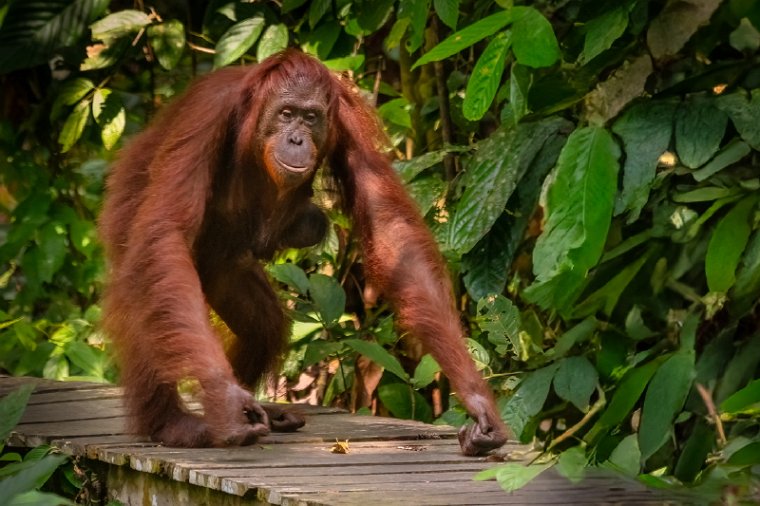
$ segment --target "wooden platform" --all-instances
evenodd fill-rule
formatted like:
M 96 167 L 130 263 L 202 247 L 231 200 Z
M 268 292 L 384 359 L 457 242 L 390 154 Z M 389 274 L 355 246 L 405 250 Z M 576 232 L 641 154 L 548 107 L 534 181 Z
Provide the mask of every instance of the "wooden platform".
M 125 434 L 121 389 L 108 385 L 0 377 L 0 397 L 24 383 L 35 382 L 37 386 L 22 420 L 12 435 L 8 446 L 27 447 L 50 443 L 83 460 L 86 466 L 97 471 L 109 497 L 128 505 L 202 505 L 276 504 L 289 505 L 368 505 L 551 504 L 666 504 L 661 497 L 637 484 L 608 476 L 591 476 L 576 486 L 552 472 L 542 474 L 521 491 L 507 495 L 495 482 L 473 482 L 474 473 L 499 463 L 460 455 L 453 428 L 386 418 L 351 415 L 337 409 L 304 406 L 308 425 L 297 433 L 273 435 L 250 447 L 222 449 L 182 449 L 165 447 Z M 336 440 L 349 441 L 349 454 L 330 452 Z M 514 445 L 510 448 L 518 455 L 522 448 Z

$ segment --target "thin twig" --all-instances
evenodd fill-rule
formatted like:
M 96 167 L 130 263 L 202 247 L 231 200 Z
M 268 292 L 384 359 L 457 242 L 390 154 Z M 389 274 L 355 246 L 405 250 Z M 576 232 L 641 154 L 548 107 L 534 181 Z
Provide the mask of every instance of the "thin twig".
M 603 390 L 597 386 L 597 390 L 599 397 L 598 399 L 580 421 L 561 434 L 551 442 L 547 449 L 550 450 L 562 442 L 571 437 L 592 419 L 606 404 L 606 399 Z
M 209 54 L 216 54 L 216 50 L 212 49 L 199 46 L 191 42 L 187 41 L 186 44 L 193 50 Z
M 719 441 L 722 447 L 726 444 L 727 440 L 723 426 L 712 397 L 712 392 L 701 384 L 697 383 L 695 387 L 702 398 L 705 405 L 707 407 L 708 413 L 713 420 L 717 429 Z

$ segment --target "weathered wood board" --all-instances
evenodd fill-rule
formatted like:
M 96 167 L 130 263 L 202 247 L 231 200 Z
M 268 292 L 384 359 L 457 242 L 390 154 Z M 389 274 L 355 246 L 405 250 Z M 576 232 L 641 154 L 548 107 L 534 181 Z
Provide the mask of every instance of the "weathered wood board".
M 608 475 L 593 475 L 576 485 L 552 472 L 546 472 L 518 492 L 507 494 L 494 481 L 478 482 L 471 479 L 479 471 L 498 464 L 485 459 L 461 456 L 454 428 L 394 419 L 352 415 L 335 409 L 306 406 L 297 406 L 307 417 L 307 426 L 293 434 L 274 434 L 249 447 L 218 449 L 186 449 L 165 447 L 126 433 L 121 390 L 113 386 L 76 382 L 66 383 L 28 378 L 0 377 L 0 395 L 4 395 L 26 382 L 35 382 L 36 388 L 22 420 L 10 437 L 9 446 L 22 447 L 51 444 L 101 470 L 110 497 L 129 505 L 228 505 L 251 504 L 311 505 L 378 505 L 539 504 L 553 505 L 576 504 L 664 504 L 670 502 L 639 484 Z M 336 440 L 348 440 L 349 454 L 330 452 Z M 525 448 L 514 444 L 508 448 L 517 456 Z

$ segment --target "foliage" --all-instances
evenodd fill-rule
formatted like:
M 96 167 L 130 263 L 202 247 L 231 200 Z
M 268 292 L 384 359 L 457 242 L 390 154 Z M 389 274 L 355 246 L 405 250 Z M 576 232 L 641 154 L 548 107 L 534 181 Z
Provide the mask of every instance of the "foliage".
M 31 504 L 56 506 L 73 504 L 75 503 L 55 493 L 40 490 L 59 468 L 69 480 L 69 493 L 78 489 L 81 485 L 74 477 L 67 465 L 69 458 L 56 452 L 50 446 L 42 445 L 29 451 L 23 456 L 14 452 L 0 453 L 0 460 L 3 464 L 0 468 L 0 494 L 7 505 L 24 505 Z M 12 429 L 16 426 L 23 414 L 33 389 L 33 385 L 26 385 L 0 399 L 0 452 Z
M 760 338 L 756 303 L 760 294 L 760 245 L 757 166 L 760 159 L 760 6 L 750 0 L 500 1 L 471 0 L 367 1 L 208 2 L 200 8 L 125 9 L 99 1 L 39 2 L 14 0 L 0 10 L 0 73 L 6 97 L 0 131 L 1 158 L 11 163 L 0 172 L 2 300 L 2 367 L 14 373 L 112 378 L 97 331 L 97 294 L 104 268 L 93 228 L 106 164 L 127 133 L 138 130 L 153 110 L 182 89 L 193 74 L 260 58 L 289 45 L 317 55 L 333 70 L 347 72 L 377 105 L 398 158 L 397 169 L 428 220 L 454 272 L 470 331 L 468 345 L 475 362 L 496 390 L 504 418 L 522 442 L 534 441 L 541 451 L 532 466 L 505 465 L 483 474 L 513 490 L 550 467 L 575 480 L 590 466 L 615 469 L 657 487 L 687 485 L 701 494 L 716 495 L 730 482 L 729 494 L 758 494 Z M 346 218 L 336 211 L 329 186 L 319 197 L 334 219 L 329 238 L 317 249 L 284 252 L 270 268 L 296 321 L 284 373 L 288 396 L 425 420 L 462 424 L 466 417 L 454 401 L 432 402 L 448 389 L 436 366 L 411 337 L 396 334 L 388 309 L 363 287 L 359 256 Z

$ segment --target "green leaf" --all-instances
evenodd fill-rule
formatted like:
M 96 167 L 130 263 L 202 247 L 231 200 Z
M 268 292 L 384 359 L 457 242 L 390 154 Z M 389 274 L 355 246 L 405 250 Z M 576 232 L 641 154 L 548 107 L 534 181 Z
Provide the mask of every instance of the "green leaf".
M 580 446 L 576 446 L 564 451 L 560 454 L 555 467 L 556 471 L 573 483 L 580 483 L 583 479 L 585 475 L 586 467 L 588 461 L 586 457 L 584 448 Z
M 406 0 L 399 3 L 397 17 L 400 19 L 408 18 L 410 20 L 409 29 L 409 36 L 406 41 L 406 49 L 411 53 L 415 51 L 421 47 L 424 41 L 424 35 L 430 3 L 430 0 Z
M 398 98 L 389 101 L 380 106 L 377 110 L 378 114 L 382 118 L 384 122 L 393 124 L 404 128 L 411 129 L 412 127 L 410 112 L 411 107 L 408 101 L 404 98 Z
M 443 196 L 447 188 L 447 183 L 438 175 L 423 176 L 418 178 L 407 186 L 407 191 L 417 204 L 422 215 L 426 215 Z
M 731 455 L 727 462 L 729 465 L 736 466 L 752 466 L 760 464 L 760 440 L 746 445 Z
M 484 480 L 493 478 L 494 476 L 499 484 L 505 491 L 510 492 L 521 489 L 523 487 L 552 465 L 551 463 L 526 465 L 519 463 L 508 463 L 494 468 L 483 471 L 475 476 L 474 480 Z
M 586 357 L 580 356 L 566 358 L 559 362 L 559 367 L 553 379 L 554 390 L 560 398 L 570 402 L 583 412 L 587 412 L 590 402 L 590 398 L 596 388 L 598 380 L 598 375 L 596 370 Z
M 430 50 L 414 63 L 412 69 L 424 64 L 445 59 L 497 32 L 512 22 L 512 12 L 509 10 L 505 10 L 482 19 L 451 35 Z
M 408 382 L 410 380 L 409 376 L 404 370 L 397 358 L 376 342 L 365 341 L 356 339 L 346 339 L 341 342 L 355 351 L 365 356 L 377 364 L 381 366 L 401 379 Z
M 218 68 L 226 66 L 242 57 L 254 44 L 264 29 L 265 21 L 263 17 L 256 16 L 237 23 L 228 29 L 221 37 L 215 46 L 214 68 Z
M 648 101 L 633 104 L 612 126 L 613 132 L 620 137 L 623 143 L 626 156 L 623 171 L 623 189 L 616 201 L 615 215 L 630 211 L 628 222 L 631 223 L 637 220 L 649 197 L 650 190 L 655 180 L 656 170 L 660 156 L 668 149 L 672 135 L 674 114 L 677 106 L 671 101 Z
M 710 451 L 712 451 L 715 440 L 714 433 L 711 427 L 706 424 L 704 420 L 698 419 L 691 434 L 685 444 L 678 460 L 673 474 L 683 483 L 690 483 L 696 478 L 703 467 L 706 459 Z
M 0 31 L 0 75 L 19 69 L 28 68 L 47 63 L 54 54 L 60 54 L 61 48 L 74 46 L 81 40 L 89 24 L 106 10 L 110 2 L 106 0 L 25 0 L 1 3 L 8 7 Z
M 89 117 L 91 100 L 87 99 L 78 103 L 67 118 L 58 137 L 58 142 L 61 146 L 62 153 L 68 152 L 79 139 L 83 133 Z
M 503 74 L 507 52 L 511 43 L 510 32 L 505 31 L 496 35 L 487 46 L 476 63 L 468 83 L 462 109 L 464 116 L 471 121 L 480 120 L 492 103 L 498 89 Z
M 625 437 L 616 447 L 612 452 L 607 462 L 613 469 L 617 470 L 630 477 L 634 477 L 639 474 L 641 467 L 641 453 L 636 433 Z
M 395 50 L 400 44 L 402 39 L 410 25 L 412 21 L 408 18 L 404 18 L 402 19 L 397 19 L 393 25 L 388 35 L 384 41 L 384 46 L 388 51 Z
M 323 64 L 329 69 L 336 72 L 351 71 L 358 72 L 364 63 L 365 55 L 360 54 L 356 55 L 332 59 L 323 61 Z
M 662 356 L 644 365 L 631 370 L 621 379 L 615 391 L 609 404 L 603 414 L 585 437 L 585 441 L 592 442 L 604 431 L 617 425 L 629 416 L 644 390 L 652 377 L 667 357 Z
M 74 341 L 67 346 L 65 352 L 66 357 L 75 365 L 82 370 L 85 375 L 93 379 L 105 379 L 107 361 L 105 353 L 101 350 L 97 350 L 83 342 L 79 341 Z
M 329 325 L 337 321 L 345 310 L 346 296 L 344 291 L 336 279 L 326 275 L 317 273 L 310 276 L 309 281 L 309 295 L 314 303 L 319 313 L 324 324 Z
M 572 314 L 576 317 L 583 317 L 592 315 L 601 310 L 607 316 L 611 316 L 623 292 L 629 285 L 648 260 L 654 249 L 649 248 L 646 252 L 624 267 L 609 281 L 600 288 L 592 293 L 584 300 L 576 305 Z
M 331 0 L 312 0 L 310 4 L 308 16 L 309 24 L 310 27 L 314 28 L 322 18 L 330 9 L 332 4 Z
M 122 102 L 118 94 L 114 94 L 110 89 L 97 89 L 94 94 L 92 104 L 92 110 L 96 123 L 101 127 L 101 138 L 106 149 L 110 150 L 115 146 L 124 131 L 126 123 L 126 113 Z
M 66 106 L 71 106 L 75 104 L 85 97 L 95 86 L 91 80 L 82 77 L 78 77 L 64 82 L 57 94 L 51 110 L 50 119 L 54 120 L 58 118 Z
M 468 163 L 461 181 L 464 191 L 452 213 L 449 230 L 448 248 L 461 254 L 469 252 L 491 228 L 497 219 L 503 212 L 509 198 L 548 139 L 561 130 L 568 127 L 569 123 L 559 117 L 551 117 L 538 121 L 521 123 L 513 127 L 503 126 L 485 140 L 478 143 L 476 153 Z
M 502 418 L 513 431 L 522 442 L 526 436 L 523 432 L 531 418 L 540 412 L 549 393 L 553 377 L 558 368 L 558 364 L 553 364 L 527 374 L 514 393 L 507 402 L 502 411 Z
M 136 32 L 151 23 L 150 17 L 145 13 L 141 11 L 129 9 L 125 9 L 113 13 L 99 20 L 91 25 L 92 35 L 93 39 L 107 42 Z
M 745 412 L 752 414 L 757 413 L 760 408 L 760 379 L 756 379 L 740 390 L 731 395 L 720 404 L 720 408 L 721 412 L 731 414 L 741 414 Z
M 750 238 L 744 252 L 739 266 L 736 273 L 736 281 L 731 290 L 729 306 L 732 314 L 737 315 L 741 315 L 749 311 L 760 297 L 760 231 L 755 231 Z
M 617 186 L 619 148 L 608 131 L 598 127 L 588 127 L 571 133 L 560 155 L 556 171 L 556 177 L 547 194 L 546 215 L 546 224 L 536 243 L 533 254 L 533 268 L 537 281 L 525 291 L 526 298 L 544 308 L 553 307 L 561 311 L 565 311 L 578 295 L 589 269 L 595 266 L 601 257 L 609 228 Z
M 335 21 L 331 20 L 322 24 L 314 30 L 301 36 L 301 47 L 303 51 L 317 56 L 321 60 L 327 59 L 335 44 L 341 32 L 341 26 Z
M 695 357 L 693 352 L 677 352 L 663 363 L 654 375 L 647 389 L 643 406 L 639 431 L 639 444 L 644 461 L 654 454 L 669 438 L 673 429 L 673 421 L 683 406 L 692 384 L 695 373 Z
M 744 141 L 746 142 L 756 150 L 760 152 L 760 125 L 757 120 L 760 115 L 760 89 L 753 89 L 748 101 L 746 92 L 742 91 L 722 96 L 717 99 L 717 107 L 731 118 L 731 120 Z
M 585 64 L 603 52 L 609 49 L 618 38 L 623 35 L 628 24 L 628 9 L 624 6 L 618 6 L 589 21 L 586 25 L 585 30 L 586 32 L 583 51 L 579 59 L 580 64 Z
M 520 356 L 521 347 L 520 336 L 522 325 L 519 309 L 508 299 L 500 294 L 485 296 L 478 301 L 476 323 L 481 330 L 488 333 L 488 340 L 496 346 L 496 350 L 499 355 L 504 355 L 507 351 L 507 343 L 511 342 L 517 356 Z
M 283 0 L 281 7 L 281 14 L 285 14 L 294 10 L 306 3 L 306 0 Z
M 40 488 L 50 477 L 58 467 L 68 460 L 68 457 L 64 455 L 48 455 L 30 467 L 26 468 L 9 478 L 0 481 L 0 497 L 7 498 L 11 498 L 19 494 Z
M 526 67 L 515 62 L 511 67 L 510 78 L 510 91 L 509 104 L 514 115 L 514 122 L 516 123 L 530 112 L 528 98 L 529 92 L 533 82 L 533 76 L 530 70 Z
M 340 343 L 317 340 L 307 344 L 303 360 L 303 367 L 305 368 L 318 363 L 328 357 L 336 355 L 344 346 Z
M 60 269 L 63 265 L 68 251 L 68 243 L 67 239 L 66 228 L 63 224 L 55 222 L 49 222 L 38 231 L 37 240 L 38 245 L 42 254 L 41 262 L 38 266 L 39 271 L 38 275 L 43 282 L 51 282 L 53 277 Z
M 167 70 L 173 69 L 178 63 L 182 56 L 186 40 L 185 32 L 183 23 L 178 20 L 174 19 L 159 24 L 153 25 L 148 28 L 147 32 L 151 46 L 161 67 Z
M 412 381 L 414 388 L 419 389 L 424 388 L 434 381 L 437 373 L 441 371 L 441 367 L 430 354 L 425 354 L 420 361 L 415 370 Z
M 727 167 L 737 162 L 746 156 L 751 152 L 751 148 L 744 142 L 735 139 L 723 148 L 720 151 L 710 162 L 700 169 L 693 172 L 692 175 L 696 181 L 702 181 L 708 178 Z
M 5 440 L 21 419 L 24 413 L 29 399 L 35 387 L 35 384 L 25 384 L 0 399 L 0 444 Z
M 296 289 L 299 294 L 306 295 L 309 289 L 309 281 L 303 269 L 292 263 L 285 263 L 281 264 L 273 264 L 268 266 L 267 270 L 276 280 Z
M 278 52 L 283 50 L 287 47 L 289 35 L 287 27 L 283 24 L 275 24 L 267 27 L 258 44 L 257 51 L 257 61 L 261 62 L 268 57 Z
M 709 160 L 716 152 L 724 135 L 727 122 L 727 115 L 717 108 L 712 101 L 702 99 L 685 101 L 676 111 L 675 124 L 675 131 L 676 149 L 682 163 L 690 168 L 697 168 Z
M 711 292 L 726 292 L 734 283 L 736 270 L 752 230 L 751 219 L 757 203 L 757 195 L 752 195 L 740 201 L 719 221 L 710 239 L 705 260 L 705 269 L 708 287 Z
M 365 0 L 358 3 L 355 21 L 359 29 L 356 34 L 369 35 L 379 30 L 387 21 L 393 12 L 394 0 Z M 402 18 L 401 13 L 399 13 L 399 18 Z
M 460 0 L 433 0 L 434 9 L 437 15 L 441 20 L 442 22 L 453 30 L 456 30 L 457 23 L 459 15 L 459 8 Z
M 412 419 L 427 422 L 432 421 L 432 410 L 423 396 L 414 390 L 408 385 L 400 383 L 393 383 L 391 384 L 385 384 L 378 387 L 378 397 L 383 404 L 395 417 L 405 419 Z
M 67 506 L 69 505 L 74 506 L 76 503 L 66 498 L 53 493 L 43 492 L 36 490 L 31 490 L 17 495 L 10 499 L 6 506 Z
M 558 43 L 550 23 L 539 11 L 532 7 L 522 6 L 514 6 L 512 10 L 514 23 L 513 28 L 513 52 L 518 63 L 535 68 L 545 67 L 553 65 L 561 57 Z

